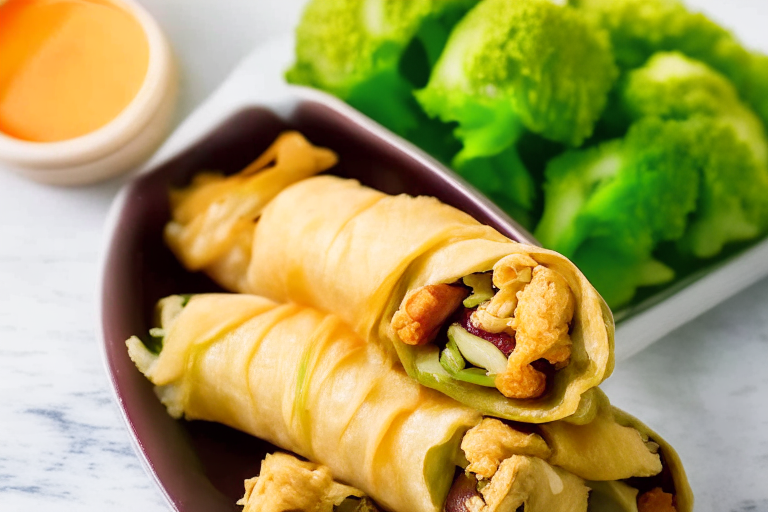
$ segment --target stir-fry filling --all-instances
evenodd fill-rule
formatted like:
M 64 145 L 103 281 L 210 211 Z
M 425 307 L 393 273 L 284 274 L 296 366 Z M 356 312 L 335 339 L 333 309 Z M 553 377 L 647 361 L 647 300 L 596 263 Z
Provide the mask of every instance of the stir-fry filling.
M 589 483 L 574 474 L 554 465 L 551 460 L 552 451 L 543 437 L 536 433 L 537 427 L 528 425 L 510 425 L 497 419 L 486 418 L 466 433 L 462 441 L 461 448 L 469 464 L 464 468 L 459 468 L 446 500 L 445 512 L 561 512 L 587 511 L 588 506 Z M 639 494 L 637 501 L 638 512 L 676 512 L 675 495 L 663 491 L 660 486 Z M 648 489 L 648 484 L 654 485 L 655 480 L 633 479 L 622 481 L 634 485 L 633 480 L 643 489 Z
M 424 286 L 405 298 L 400 308 L 393 318 L 392 326 L 404 342 L 413 345 L 419 345 L 427 343 L 435 338 L 445 322 L 462 303 L 469 294 L 468 290 L 462 287 L 445 284 Z
M 392 327 L 405 344 L 418 345 L 441 341 L 439 336 L 448 320 L 453 319 L 446 333 L 447 341 L 440 358 L 441 364 L 458 380 L 496 388 L 507 397 L 519 399 L 538 398 L 546 392 L 548 372 L 568 366 L 571 353 L 570 329 L 575 309 L 575 298 L 565 278 L 556 271 L 538 263 L 530 256 L 514 253 L 497 262 L 491 273 L 479 273 L 464 277 L 462 283 L 427 285 L 408 294 L 393 318 Z
M 550 466 L 546 461 L 552 454 L 544 439 L 535 432 L 525 432 L 512 427 L 497 419 L 486 418 L 466 433 L 460 446 L 469 463 L 466 468 L 457 475 L 446 502 L 445 512 L 514 512 L 520 509 L 531 512 L 570 512 L 587 509 L 588 489 L 582 479 L 561 469 Z
M 581 478 L 560 469 L 551 466 L 539 458 L 520 455 L 513 455 L 501 462 L 498 469 L 490 480 L 478 480 L 476 476 L 470 472 L 461 471 L 456 477 L 446 500 L 445 512 L 587 512 L 589 489 Z
M 317 512 L 379 512 L 374 504 L 363 492 L 353 487 L 341 484 L 334 480 L 328 467 L 299 459 L 289 454 L 277 452 L 273 454 L 268 454 L 262 462 L 259 476 L 245 481 L 245 495 L 237 504 L 244 506 L 243 512 L 292 512 L 296 511 Z
M 481 423 L 468 431 L 463 438 L 461 446 L 469 463 L 466 470 L 476 475 L 479 480 L 491 478 L 496 472 L 501 462 L 513 455 L 528 455 L 545 459 L 549 458 L 551 451 L 542 437 L 535 433 L 525 433 L 510 427 L 498 419 L 484 418 Z
M 674 495 L 669 493 L 664 492 L 661 488 L 657 487 L 641 495 L 638 499 L 638 512 L 676 512 L 675 499 Z

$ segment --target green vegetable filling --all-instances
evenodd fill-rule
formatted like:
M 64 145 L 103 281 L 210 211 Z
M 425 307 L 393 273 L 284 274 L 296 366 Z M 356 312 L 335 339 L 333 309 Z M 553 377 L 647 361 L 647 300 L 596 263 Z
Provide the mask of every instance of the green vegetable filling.
M 465 368 L 466 362 L 458 348 L 458 347 L 454 339 L 450 338 L 445 348 L 442 352 L 440 358 L 440 363 L 449 373 L 454 374 Z
M 457 324 L 452 324 L 448 330 L 448 339 L 454 341 L 464 358 L 475 366 L 486 369 L 489 374 L 496 374 L 504 372 L 507 366 L 507 357 L 495 346 L 492 343 L 472 334 Z
M 486 387 L 495 388 L 495 375 L 491 375 L 487 374 L 486 370 L 479 368 L 468 368 L 452 374 L 452 377 L 457 380 Z
M 492 298 L 495 294 L 492 282 L 492 273 L 476 273 L 463 278 L 463 284 L 472 288 L 472 294 L 463 301 L 463 306 L 470 309 L 476 307 Z
M 153 354 L 157 355 L 161 352 L 163 345 L 164 341 L 165 333 L 164 329 L 156 327 L 149 330 L 149 335 L 141 339 L 141 341 L 148 350 Z
M 495 387 L 495 375 L 506 370 L 507 359 L 502 352 L 491 343 L 470 333 L 456 323 L 448 328 L 448 341 L 440 356 L 440 364 L 454 379 L 487 387 Z M 465 368 L 468 362 L 476 367 Z

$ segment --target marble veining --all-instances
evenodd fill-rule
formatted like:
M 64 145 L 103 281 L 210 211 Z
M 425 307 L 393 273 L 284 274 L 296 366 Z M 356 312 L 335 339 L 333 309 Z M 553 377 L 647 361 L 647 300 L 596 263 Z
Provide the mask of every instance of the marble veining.
M 116 182 L 77 190 L 60 190 L 34 185 L 4 172 L 0 174 L 0 310 L 0 512 L 39 509 L 62 511 L 115 510 L 167 510 L 167 506 L 136 456 L 110 391 L 95 333 L 97 267 L 105 213 L 120 184 Z

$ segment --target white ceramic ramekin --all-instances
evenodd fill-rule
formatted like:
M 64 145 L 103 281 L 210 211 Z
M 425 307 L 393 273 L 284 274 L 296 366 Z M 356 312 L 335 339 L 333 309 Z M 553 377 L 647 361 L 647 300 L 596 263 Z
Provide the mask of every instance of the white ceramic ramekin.
M 136 96 L 116 118 L 94 132 L 69 140 L 54 142 L 31 142 L 12 138 L 0 132 L 0 165 L 36 181 L 56 185 L 76 185 L 92 183 L 109 178 L 130 170 L 149 157 L 164 139 L 171 127 L 178 87 L 178 79 L 175 64 L 169 44 L 157 23 L 141 6 L 131 0 L 110 0 L 116 5 L 135 17 L 142 27 L 148 40 L 149 52 L 148 70 L 143 83 Z

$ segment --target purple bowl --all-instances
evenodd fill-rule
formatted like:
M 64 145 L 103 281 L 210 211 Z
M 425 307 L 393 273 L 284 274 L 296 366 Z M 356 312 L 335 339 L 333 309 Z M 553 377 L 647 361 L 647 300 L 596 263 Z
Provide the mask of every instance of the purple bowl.
M 222 291 L 203 275 L 186 272 L 163 243 L 162 231 L 170 216 L 167 193 L 170 186 L 184 185 L 199 170 L 218 170 L 228 173 L 238 172 L 265 150 L 282 130 L 299 129 L 312 143 L 330 148 L 338 153 L 341 161 L 330 173 L 356 179 L 369 186 L 394 194 L 431 195 L 466 212 L 515 240 L 535 244 L 533 237 L 478 192 L 436 161 L 411 145 L 392 136 L 360 116 L 315 100 L 300 100 L 289 116 L 281 117 L 268 108 L 256 107 L 242 110 L 172 159 L 140 176 L 126 187 L 116 202 L 103 270 L 101 313 L 105 360 L 116 396 L 140 457 L 174 509 L 183 512 L 211 512 L 240 510 L 234 503 L 243 495 L 243 480 L 257 475 L 263 456 L 276 448 L 266 442 L 218 424 L 173 420 L 154 394 L 151 383 L 137 370 L 127 353 L 125 342 L 131 335 L 146 333 L 151 326 L 154 306 L 159 299 L 170 294 Z

